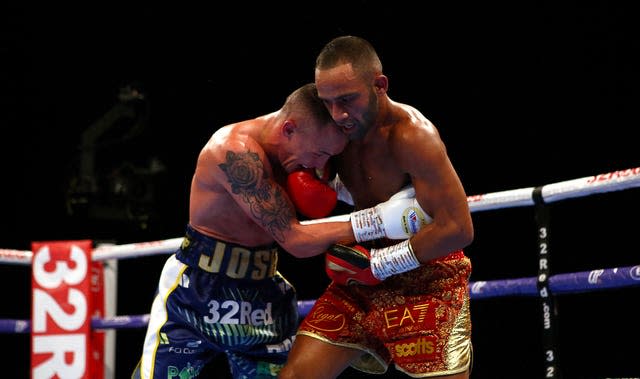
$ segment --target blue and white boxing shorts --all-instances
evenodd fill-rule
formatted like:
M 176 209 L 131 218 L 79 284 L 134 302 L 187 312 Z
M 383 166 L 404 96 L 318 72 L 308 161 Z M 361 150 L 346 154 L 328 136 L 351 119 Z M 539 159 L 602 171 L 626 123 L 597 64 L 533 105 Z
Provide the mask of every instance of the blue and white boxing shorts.
M 216 240 L 202 234 L 188 226 L 181 248 L 166 261 L 162 271 L 157 294 L 153 302 L 141 359 L 132 377 L 144 379 L 156 378 L 169 379 L 197 378 L 204 365 L 219 354 L 226 354 L 234 378 L 275 378 L 285 361 L 295 336 L 299 320 L 295 290 L 277 270 L 278 249 L 276 245 L 263 248 L 249 248 Z

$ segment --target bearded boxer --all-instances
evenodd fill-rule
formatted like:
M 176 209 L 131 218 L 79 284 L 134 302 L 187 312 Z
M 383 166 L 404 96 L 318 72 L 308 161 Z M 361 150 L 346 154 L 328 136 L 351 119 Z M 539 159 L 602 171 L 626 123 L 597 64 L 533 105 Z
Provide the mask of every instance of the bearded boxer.
M 474 231 L 466 194 L 435 126 L 414 107 L 391 100 L 388 95 L 388 78 L 383 74 L 381 62 L 375 50 L 366 40 L 353 36 L 343 36 L 330 41 L 321 51 L 316 60 L 315 77 L 318 94 L 336 122 L 349 134 L 349 145 L 333 160 L 339 177 L 350 194 L 355 210 L 349 215 L 358 244 L 333 245 L 326 254 L 326 271 L 333 280 L 302 322 L 287 362 L 280 374 L 281 379 L 302 378 L 306 379 L 335 378 L 349 366 L 368 373 L 383 374 L 394 364 L 398 376 L 458 379 L 468 379 L 471 366 L 471 322 L 469 306 L 468 282 L 472 265 L 462 250 L 472 242 Z M 431 218 L 413 235 L 395 240 L 384 240 L 391 235 L 387 227 L 379 227 L 383 219 L 374 204 L 384 202 L 407 185 L 415 189 L 415 201 Z

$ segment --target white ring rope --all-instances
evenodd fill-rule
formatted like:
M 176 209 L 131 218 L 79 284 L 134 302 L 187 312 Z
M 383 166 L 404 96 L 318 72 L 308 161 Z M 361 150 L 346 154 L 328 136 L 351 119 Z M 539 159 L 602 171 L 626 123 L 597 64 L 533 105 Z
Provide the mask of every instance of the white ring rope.
M 541 191 L 543 200 L 548 203 L 570 198 L 583 197 L 593 194 L 617 191 L 640 187 L 640 167 L 636 167 L 582 178 L 554 183 L 543 186 Z M 93 250 L 93 261 L 102 261 L 110 259 L 125 259 L 143 256 L 173 253 L 181 245 L 182 237 L 163 240 L 118 245 L 98 246 Z M 528 187 L 519 189 L 469 196 L 468 200 L 471 212 L 484 211 L 511 207 L 534 206 L 533 193 L 536 187 Z M 33 252 L 26 250 L 0 249 L 0 263 L 27 265 L 31 264 Z

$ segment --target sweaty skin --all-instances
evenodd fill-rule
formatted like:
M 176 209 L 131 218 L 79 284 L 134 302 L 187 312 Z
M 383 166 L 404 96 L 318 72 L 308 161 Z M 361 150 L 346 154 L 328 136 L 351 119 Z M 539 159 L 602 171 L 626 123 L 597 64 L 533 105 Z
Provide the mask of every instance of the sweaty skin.
M 350 222 L 335 222 L 323 225 L 302 225 L 297 219 L 297 213 L 285 190 L 287 175 L 303 168 L 324 168 L 330 156 L 340 153 L 347 143 L 347 137 L 332 120 L 319 100 L 313 83 L 308 83 L 291 93 L 279 111 L 224 126 L 215 132 L 200 151 L 191 184 L 189 218 L 181 246 L 165 261 L 152 305 L 140 361 L 134 369 L 132 378 L 196 377 L 216 356 L 225 355 L 234 377 L 274 377 L 285 362 L 291 343 L 294 339 L 299 319 L 296 290 L 277 269 L 278 257 L 282 250 L 301 258 L 321 254 L 333 243 L 342 239 L 354 240 Z
M 324 167 L 330 156 L 339 153 L 346 144 L 346 139 L 336 126 L 324 126 L 333 131 L 321 134 L 317 131 L 293 132 L 289 135 L 277 125 L 283 121 L 279 111 L 264 116 L 223 127 L 215 133 L 201 151 L 191 186 L 190 213 L 190 223 L 195 229 L 218 239 L 250 246 L 260 246 L 268 244 L 275 240 L 288 252 L 299 258 L 314 256 L 324 252 L 331 242 L 341 239 L 354 240 L 349 222 L 332 223 L 321 225 L 301 225 L 296 218 L 295 210 L 284 190 L 284 184 L 288 173 L 303 167 Z M 276 150 L 276 142 L 282 138 L 291 140 L 284 149 Z M 307 137 L 301 133 L 315 133 Z
M 414 186 L 419 204 L 434 220 L 409 239 L 414 254 L 423 266 L 432 260 L 460 253 L 451 262 L 451 290 L 458 294 L 456 305 L 445 311 L 451 313 L 462 328 L 438 324 L 428 331 L 433 334 L 450 333 L 452 343 L 460 342 L 452 353 L 446 352 L 445 362 L 470 362 L 470 345 L 466 344 L 470 334 L 470 318 L 467 310 L 468 298 L 463 300 L 470 271 L 470 263 L 461 251 L 473 241 L 474 230 L 464 188 L 450 160 L 436 127 L 414 107 L 393 101 L 387 95 L 388 79 L 382 72 L 382 67 L 377 54 L 346 48 L 335 54 L 332 43 L 326 45 L 316 62 L 315 79 L 319 95 L 335 121 L 349 135 L 350 141 L 342 153 L 332 159 L 341 179 L 353 198 L 356 210 L 370 207 L 387 200 L 409 183 Z M 374 310 L 386 302 L 395 304 L 396 299 L 413 301 L 415 306 L 426 300 L 430 306 L 440 307 L 429 299 L 430 290 L 414 294 L 406 286 L 429 285 L 420 275 L 429 278 L 429 268 L 406 272 L 396 283 L 408 282 L 404 286 L 385 285 L 395 277 L 387 278 L 380 286 L 355 288 L 330 285 L 311 311 L 316 313 L 298 334 L 286 364 L 279 375 L 280 379 L 308 379 L 335 378 L 357 360 L 362 368 L 369 364 L 361 360 L 363 339 L 370 338 L 365 344 L 368 350 L 389 330 Z M 314 328 L 313 323 L 321 317 L 330 318 L 348 317 L 349 330 L 340 328 L 338 333 Z M 468 379 L 470 369 L 456 365 L 452 372 L 445 368 L 433 368 L 438 374 L 429 378 Z M 449 289 L 440 285 L 439 299 L 446 298 Z M 325 338 L 330 335 L 343 345 L 334 344 Z M 352 348 L 353 343 L 360 343 L 361 349 Z M 367 325 L 381 325 L 381 328 L 368 328 Z M 430 365 L 419 359 L 417 365 Z M 447 267 L 449 263 L 440 263 L 437 267 Z M 341 308 L 345 298 L 349 305 Z M 385 349 L 377 345 L 378 352 Z M 419 333 L 411 338 L 421 338 Z M 374 359 L 368 354 L 369 363 Z
M 370 102 L 359 94 L 370 92 L 363 88 L 364 84 L 354 73 L 349 63 L 324 71 L 315 71 L 319 94 L 337 122 L 352 137 L 345 149 L 335 160 L 340 177 L 352 196 L 357 209 L 369 207 L 386 200 L 404 186 L 412 182 L 416 192 L 416 197 L 421 206 L 434 220 L 410 240 L 413 250 L 419 260 L 423 263 L 467 246 L 473 240 L 473 227 L 465 191 L 459 178 L 447 154 L 446 148 L 433 124 L 416 109 L 408 105 L 392 101 L 386 94 L 388 80 L 382 75 L 376 79 L 374 90 L 378 100 L 378 115 L 366 114 L 360 119 L 353 117 Z M 372 121 L 374 126 L 366 130 L 357 126 Z

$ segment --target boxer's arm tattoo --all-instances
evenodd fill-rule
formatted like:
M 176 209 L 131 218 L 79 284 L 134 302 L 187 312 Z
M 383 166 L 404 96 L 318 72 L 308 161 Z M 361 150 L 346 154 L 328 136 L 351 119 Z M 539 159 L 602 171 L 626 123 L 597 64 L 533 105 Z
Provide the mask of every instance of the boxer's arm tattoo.
M 233 193 L 242 197 L 243 201 L 249 205 L 253 216 L 260 221 L 263 227 L 271 233 L 278 242 L 284 242 L 284 231 L 290 229 L 289 221 L 295 214 L 280 186 L 273 186 L 258 154 L 250 151 L 238 153 L 227 151 L 225 163 L 219 164 L 220 169 L 225 172 Z

